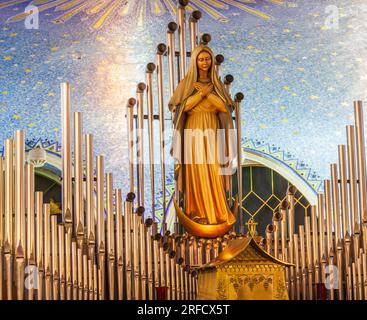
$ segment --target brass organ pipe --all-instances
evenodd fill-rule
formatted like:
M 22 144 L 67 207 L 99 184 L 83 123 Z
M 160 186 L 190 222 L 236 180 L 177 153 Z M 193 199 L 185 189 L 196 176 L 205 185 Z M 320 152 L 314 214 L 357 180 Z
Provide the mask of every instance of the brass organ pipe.
M 72 245 L 72 228 L 66 224 L 64 224 L 65 230 L 65 263 L 66 273 L 65 277 L 66 281 L 66 299 L 71 301 L 72 297 L 72 291 L 73 287 L 72 276 L 72 256 L 71 258 L 72 251 L 71 253 Z
M 93 248 L 95 243 L 96 238 L 95 231 L 95 215 L 94 192 L 94 177 L 93 154 L 93 134 L 85 134 L 85 148 L 86 160 L 86 189 L 87 223 L 87 242 L 90 248 Z M 90 260 L 92 258 L 94 251 L 90 253 Z
M 351 285 L 351 270 L 350 257 L 351 251 L 350 253 L 351 238 L 349 235 L 348 230 L 346 234 L 345 233 L 344 244 L 344 255 L 345 263 L 346 275 L 347 291 L 346 289 L 347 295 L 347 300 L 352 300 L 352 296 L 351 291 L 352 290 Z
M 171 21 L 168 25 L 167 34 L 167 54 L 168 60 L 169 82 L 169 90 L 170 96 L 172 96 L 174 92 L 175 88 L 175 65 L 174 61 L 175 57 L 175 39 L 174 34 L 178 27 L 176 23 Z
M 288 203 L 286 200 L 282 202 L 280 208 L 280 213 L 282 218 L 281 223 L 281 249 L 282 255 L 281 259 L 284 261 L 288 261 L 285 258 L 286 254 L 287 236 L 287 213 Z
M 118 300 L 123 300 L 123 290 L 124 282 L 123 280 L 124 276 L 123 271 L 124 266 L 123 237 L 123 226 L 122 203 L 122 189 L 115 189 L 116 214 L 115 221 L 116 219 L 116 254 L 117 276 L 117 284 Z
M 136 99 L 132 98 L 130 98 L 127 103 L 127 109 L 126 107 L 127 113 L 127 132 L 128 142 L 129 164 L 129 192 L 134 192 L 134 136 L 133 113 L 133 109 L 136 104 Z
M 4 163 L 3 158 L 4 157 L 0 156 L 0 247 L 2 247 L 4 243 L 4 235 L 5 229 L 4 231 L 4 226 L 5 220 L 4 222 L 5 217 L 4 206 L 4 191 L 5 187 L 4 182 Z M 0 301 L 2 298 L 2 290 L 0 290 Z M 2 281 L 2 272 L 0 275 L 0 281 Z M 3 264 L 0 264 L 1 268 Z
M 307 267 L 312 269 L 313 265 L 312 249 L 311 238 L 311 220 L 309 216 L 306 216 L 305 219 L 305 226 L 306 244 L 307 263 Z
M 50 206 L 47 202 L 43 207 L 44 221 L 44 244 L 45 266 L 45 299 L 47 300 L 51 300 L 52 298 L 51 283 L 51 249 L 50 228 Z
M 302 284 L 302 298 L 303 300 L 307 300 L 307 291 L 306 287 L 307 283 L 306 272 L 306 256 L 305 241 L 305 237 L 304 226 L 300 224 L 299 229 L 300 248 L 301 264 Z
M 201 18 L 202 15 L 200 11 L 196 10 L 191 13 L 189 20 L 190 41 L 190 43 L 191 52 L 194 50 L 198 43 L 198 22 Z
M 9 248 L 9 252 L 13 253 L 13 221 L 12 216 L 13 218 L 13 179 L 14 175 L 13 170 L 13 139 L 6 139 L 5 142 L 5 228 L 4 243 L 5 247 L 8 243 Z
M 234 77 L 230 74 L 227 74 L 224 78 L 224 86 L 225 88 L 228 93 L 229 94 L 230 94 L 230 90 L 232 82 L 234 81 Z
M 158 103 L 159 124 L 160 140 L 160 162 L 162 189 L 163 215 L 165 215 L 166 211 L 166 188 L 165 157 L 165 151 L 164 132 L 165 128 L 164 121 L 164 99 L 163 76 L 163 55 L 166 50 L 166 46 L 163 44 L 159 44 L 157 47 L 156 59 L 157 61 L 157 69 Z M 170 81 L 170 91 L 172 85 L 171 81 L 174 82 L 173 76 L 174 74 L 173 69 L 173 65 L 171 66 L 171 62 L 170 58 L 171 52 L 168 52 L 169 63 Z M 178 196 L 177 189 L 177 182 L 175 185 L 175 192 L 176 200 Z M 171 79 L 171 71 L 173 72 Z M 173 37 L 173 31 L 171 35 Z M 171 44 L 172 46 L 175 44 Z M 174 51 L 173 54 L 174 57 Z
M 74 213 L 76 218 L 75 231 L 78 238 L 83 237 L 84 231 L 84 220 L 83 213 L 84 215 L 83 200 L 83 181 L 82 144 L 82 116 L 80 112 L 74 112 L 74 173 L 75 179 L 74 186 Z
M 347 290 L 347 300 L 352 300 L 353 298 L 353 294 L 352 277 L 352 267 L 350 266 L 348 266 L 346 275 L 347 279 L 346 281 L 347 285 L 346 292 Z
M 51 271 L 52 273 L 53 293 L 53 297 L 54 301 L 59 299 L 58 290 L 59 279 L 58 254 L 58 243 L 57 222 L 57 215 L 53 214 L 51 216 L 51 240 L 52 246 L 51 245 L 52 267 Z
M 341 238 L 340 225 L 340 218 L 339 197 L 338 176 L 337 168 L 337 164 L 334 163 L 330 165 L 331 172 L 332 190 L 333 207 L 334 219 L 335 241 L 335 247 Z
M 170 261 L 170 269 L 171 275 L 170 273 L 171 281 L 171 287 L 172 289 L 171 300 L 177 300 L 177 292 L 176 285 L 177 287 L 176 278 L 176 270 L 175 255 L 176 255 L 175 251 L 170 251 L 169 255 Z
M 148 121 L 148 126 L 149 148 L 149 162 L 150 166 L 151 194 L 151 198 L 152 204 L 151 202 L 152 209 L 151 207 L 152 212 L 153 220 L 155 220 L 155 190 L 154 167 L 154 143 L 153 134 L 154 136 L 153 127 L 153 120 L 154 116 L 153 111 L 153 94 L 152 75 L 156 67 L 154 63 L 149 63 L 146 68 L 146 81 L 147 85 L 146 89 L 147 97 Z
M 357 266 L 358 284 L 358 300 L 363 300 L 363 292 L 362 275 L 362 266 L 361 255 L 359 255 L 359 257 L 357 259 Z M 361 250 L 360 253 L 363 253 L 363 250 Z
M 293 236 L 294 248 L 295 267 L 296 285 L 296 299 L 299 300 L 300 300 L 301 289 L 300 285 L 300 281 L 299 260 L 299 251 L 298 234 L 294 234 Z
M 139 244 L 140 261 L 141 273 L 141 299 L 146 301 L 147 297 L 147 286 L 148 282 L 147 273 L 147 261 L 146 254 L 147 256 L 146 247 L 146 237 L 145 224 L 140 221 L 139 224 L 139 237 L 140 235 Z
M 77 249 L 76 256 L 77 254 L 77 263 L 78 267 L 77 272 L 77 280 L 78 278 L 77 285 L 77 290 L 78 300 L 83 300 L 83 251 L 82 247 L 78 244 Z
M 88 292 L 89 294 L 88 285 L 88 258 L 86 253 L 85 253 L 81 256 L 83 256 L 83 264 L 82 262 L 83 268 L 83 296 L 84 300 L 88 300 Z
M 352 238 L 353 240 L 353 246 L 352 244 L 353 250 L 353 257 L 355 262 L 357 262 L 359 256 L 360 246 L 360 232 L 358 223 L 357 222 L 354 228 L 354 234 Z
M 364 296 L 364 300 L 367 300 L 367 254 L 364 252 L 362 255 L 362 261 L 363 277 L 364 282 L 363 285 Z
M 160 281 L 160 287 L 165 287 L 167 286 L 165 274 L 165 256 L 163 247 L 163 243 L 161 243 L 159 247 L 159 263 Z
M 316 261 L 320 261 L 319 251 L 318 240 L 319 237 L 318 232 L 317 210 L 317 207 L 314 205 L 312 206 L 311 207 L 311 220 L 312 236 L 312 240 L 313 260 L 314 258 L 313 263 L 315 266 L 316 262 Z
M 65 238 L 64 225 L 59 223 L 58 228 L 58 235 L 59 255 L 59 267 L 60 287 L 60 298 L 61 300 L 65 300 L 65 251 Z
M 37 276 L 38 281 L 37 300 L 42 300 L 44 292 L 43 287 L 44 263 L 44 230 L 43 215 L 44 217 L 43 210 L 43 192 L 36 192 L 35 195 L 36 208 L 35 206 L 36 214 L 36 263 L 38 270 L 38 278 Z
M 72 260 L 71 258 L 72 268 L 72 299 L 74 300 L 78 300 L 78 265 L 79 267 L 77 256 L 78 254 L 77 249 L 77 245 L 76 241 L 72 241 L 71 244 L 71 254 Z
M 357 272 L 355 262 L 352 262 L 352 280 L 353 296 L 353 300 L 358 300 L 357 282 Z
M 167 291 L 167 300 L 171 300 L 172 298 L 171 276 L 170 265 L 170 250 L 169 245 L 168 243 L 164 243 L 163 247 L 165 259 L 165 274 Z
M 324 254 L 326 257 L 325 244 L 325 238 L 324 219 L 324 195 L 320 193 L 318 195 L 318 217 L 319 227 L 318 225 L 319 233 L 319 253 L 321 259 Z
M 143 96 L 145 88 L 146 90 L 146 85 L 143 83 L 139 83 L 137 87 L 137 92 L 136 90 L 137 98 L 137 116 L 138 122 L 137 135 L 136 133 L 137 139 L 137 152 L 138 172 L 139 176 L 137 181 L 138 183 L 138 204 L 144 207 L 144 133 L 143 135 L 144 129 L 144 101 Z
M 0 300 L 4 300 L 3 288 L 4 278 L 3 280 L 4 273 L 3 248 L 3 243 L 4 227 L 5 219 L 4 204 L 3 200 L 4 200 L 3 194 L 4 196 L 4 188 L 5 188 L 3 176 L 3 159 L 1 155 L 0 158 Z
M 324 180 L 325 202 L 325 206 L 326 226 L 326 240 L 327 246 L 326 250 L 327 254 L 331 249 L 334 249 L 333 244 L 332 223 L 331 201 L 331 191 L 330 180 Z
M 334 288 L 334 281 L 335 273 L 334 275 L 334 270 L 333 268 L 329 275 L 329 283 L 331 284 L 330 294 L 330 300 L 334 300 L 335 299 Z M 334 267 L 334 252 L 332 248 L 329 253 L 329 266 Z
M 104 272 L 105 268 L 105 264 L 104 260 L 105 256 L 105 223 L 104 210 L 105 206 L 104 201 L 104 155 L 98 155 L 96 161 L 97 183 L 97 220 L 98 236 L 97 240 L 98 258 L 98 265 L 99 279 L 98 283 L 99 293 L 100 299 L 104 300 L 105 294 L 105 279 L 104 281 L 105 274 Z
M 86 254 L 87 259 L 88 273 L 88 300 L 94 300 L 94 284 L 93 277 L 94 273 L 93 260 L 88 258 L 88 255 Z
M 337 258 L 338 278 L 338 298 L 339 300 L 343 300 L 344 298 L 344 288 L 343 277 L 344 273 L 343 264 L 343 248 L 341 242 L 341 241 L 339 238 L 337 245 Z
M 358 167 L 359 191 L 359 199 L 360 217 L 360 221 L 362 221 L 362 216 L 367 208 L 366 201 L 366 168 L 365 149 L 364 126 L 364 122 L 362 101 L 355 101 L 354 103 L 355 125 L 356 131 L 357 163 Z
M 93 264 L 93 278 L 94 286 L 93 284 L 94 288 L 94 300 L 99 300 L 98 293 L 98 269 L 96 264 Z
M 134 300 L 141 300 L 142 294 L 142 288 L 141 283 L 142 277 L 140 265 L 141 259 L 139 250 L 140 246 L 140 227 L 141 221 L 145 211 L 144 207 L 140 206 L 136 209 L 136 213 L 132 215 L 132 219 L 133 223 L 132 227 L 133 259 L 134 283 Z
M 21 130 L 16 130 L 15 137 L 15 208 L 15 246 L 15 255 L 17 287 L 17 300 L 23 300 L 24 296 L 24 272 L 26 252 L 25 231 L 25 206 L 24 163 L 25 152 L 24 147 L 24 132 Z
M 36 266 L 36 253 L 35 238 L 36 240 L 35 233 L 35 211 L 34 194 L 35 196 L 34 189 L 34 169 L 32 164 L 26 164 L 26 201 L 27 223 L 27 233 L 26 231 L 27 239 L 27 265 L 34 267 Z M 28 300 L 34 300 L 34 289 L 32 286 L 28 288 Z M 2 211 L 0 214 L 2 215 Z
M 148 289 L 148 300 L 153 300 L 154 296 L 154 282 L 153 265 L 153 261 L 156 257 L 154 255 L 152 243 L 152 236 L 151 232 L 152 228 L 153 220 L 148 218 L 145 222 L 146 243 L 147 257 L 147 267 Z
M 360 221 L 358 217 L 357 204 L 357 186 L 355 154 L 355 133 L 354 126 L 348 124 L 346 128 L 347 134 L 347 147 L 348 165 L 349 187 L 349 192 L 350 216 L 349 214 L 351 232 L 353 233 L 355 224 Z
M 215 63 L 214 67 L 217 74 L 220 79 L 220 67 L 224 60 L 224 56 L 220 54 L 219 54 L 215 56 Z M 224 82 L 224 86 L 228 93 L 230 94 L 229 87 L 227 87 L 225 81 Z
M 109 299 L 114 301 L 114 282 L 115 284 L 114 277 L 115 254 L 114 229 L 114 219 L 113 196 L 113 178 L 112 173 L 106 173 L 106 203 L 107 219 L 106 224 L 107 222 L 107 248 L 108 270 L 108 275 L 109 295 Z
M 341 183 L 340 186 L 341 191 L 342 225 L 343 232 L 342 234 L 344 238 L 345 236 L 346 232 L 351 233 L 349 225 L 348 205 L 347 190 L 347 185 L 346 162 L 346 154 L 345 145 L 338 145 L 339 163 L 339 170 Z
M 132 220 L 133 202 L 136 194 L 130 192 L 127 196 L 124 205 L 124 215 L 125 237 L 125 255 L 126 289 L 126 296 L 127 300 L 132 300 L 132 263 L 131 240 L 131 234 Z
M 63 217 L 65 223 L 72 224 L 72 181 L 71 170 L 72 166 L 71 151 L 71 139 L 70 116 L 70 112 L 71 108 L 70 101 L 71 89 L 69 83 L 61 83 L 61 105 L 62 127 L 62 191 Z
M 240 233 L 243 233 L 244 231 L 243 217 L 242 210 L 242 148 L 241 143 L 242 145 L 241 138 L 242 140 L 241 129 L 241 115 L 240 108 L 241 102 L 245 96 L 240 92 L 235 95 L 235 115 L 236 119 L 237 141 L 237 172 L 238 194 L 238 203 L 239 209 L 238 209 L 240 216 Z
M 154 267 L 153 265 L 154 273 L 154 285 L 155 287 L 159 287 L 161 286 L 160 275 L 160 253 L 159 246 L 160 234 L 156 234 L 154 235 L 153 246 L 153 259 Z M 154 291 L 153 296 L 156 297 L 156 292 L 155 293 Z
M 266 233 L 266 250 L 268 254 L 272 255 L 273 239 L 272 241 L 274 230 L 275 230 L 275 226 L 272 224 L 268 224 L 265 231 Z
M 277 260 L 279 257 L 279 240 L 280 228 L 280 224 L 281 216 L 279 212 L 275 212 L 273 216 L 273 220 L 274 230 L 273 234 L 274 236 L 274 256 Z
M 181 80 L 185 77 L 186 73 L 186 21 L 185 6 L 188 4 L 184 1 L 179 1 L 179 5 L 177 10 L 178 32 L 179 40 L 179 44 L 180 67 L 179 72 L 180 80 Z

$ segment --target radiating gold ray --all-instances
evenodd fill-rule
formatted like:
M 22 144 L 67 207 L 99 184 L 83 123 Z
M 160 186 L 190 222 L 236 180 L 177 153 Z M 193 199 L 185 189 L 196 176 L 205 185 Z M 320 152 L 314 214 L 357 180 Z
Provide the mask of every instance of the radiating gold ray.
M 77 14 L 89 4 L 87 3 L 83 3 L 77 7 L 74 8 L 61 15 L 52 21 L 57 24 L 60 23 L 64 23 L 70 19 L 75 15 Z
M 221 0 L 224 2 L 228 4 L 236 7 L 242 10 L 250 13 L 257 16 L 262 18 L 266 20 L 268 20 L 272 18 L 273 17 L 269 15 L 256 9 L 252 8 L 241 3 L 233 0 Z
M 132 1 L 126 1 L 123 3 L 122 4 L 123 7 L 118 11 L 118 15 L 121 16 L 125 16 L 131 13 L 135 4 L 136 4 L 134 0 Z
M 64 3 L 70 0 L 57 0 L 46 4 L 39 7 L 38 10 L 40 12 L 47 10 L 60 4 Z M 30 13 L 28 12 L 23 12 L 25 13 L 18 14 L 8 19 L 7 22 L 17 22 L 25 19 Z
M 153 0 L 151 1 L 150 2 L 150 9 L 151 13 L 157 16 L 161 16 L 165 14 L 166 12 L 166 10 L 164 6 L 160 0 Z
M 226 21 L 228 21 L 228 18 L 216 10 L 205 3 L 206 2 L 195 0 L 191 0 L 191 2 L 198 6 L 200 8 L 201 8 L 212 17 L 217 20 Z
M 53 1 L 51 0 L 34 0 L 29 3 L 32 5 L 38 5 L 42 4 Z
M 283 5 L 285 2 L 283 0 L 264 0 L 272 3 L 274 4 L 281 5 Z
M 0 9 L 1 9 L 11 6 L 24 2 L 28 1 L 26 0 L 10 0 L 12 1 L 8 1 L 2 4 L 0 4 Z
M 176 9 L 176 5 L 170 0 L 163 0 L 164 3 L 169 11 L 170 11 L 171 15 L 175 17 L 176 15 L 177 10 Z
M 217 0 L 202 0 L 202 2 L 205 2 L 214 6 L 220 9 L 222 9 L 226 10 L 230 7 L 228 5 L 221 2 Z
M 120 0 L 114 0 L 109 6 L 99 19 L 92 25 L 92 28 L 96 30 L 100 29 L 103 25 L 108 17 L 121 3 L 120 2 L 119 4 Z
M 111 2 L 113 0 L 99 0 L 95 5 L 90 7 L 90 8 L 86 10 L 86 12 L 88 15 L 93 14 L 95 14 L 106 8 Z
M 83 2 L 87 2 L 84 0 L 70 0 L 72 1 L 67 2 L 69 3 L 63 4 L 55 8 L 55 12 L 63 10 L 67 10 L 74 6 L 79 4 Z
M 144 1 L 140 3 L 139 14 L 138 13 L 137 25 L 140 27 L 142 27 L 144 23 L 144 18 L 146 15 L 146 1 Z

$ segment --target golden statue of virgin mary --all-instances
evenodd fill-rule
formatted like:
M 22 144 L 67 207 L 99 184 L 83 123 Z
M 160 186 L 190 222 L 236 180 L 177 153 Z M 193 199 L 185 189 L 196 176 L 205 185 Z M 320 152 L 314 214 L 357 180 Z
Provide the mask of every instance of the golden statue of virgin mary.
M 233 129 L 233 121 L 231 115 L 231 111 L 233 107 L 233 101 L 218 76 L 214 66 L 214 55 L 211 49 L 205 45 L 199 45 L 192 52 L 188 71 L 184 79 L 179 83 L 170 100 L 169 105 L 170 111 L 175 112 L 174 123 L 175 129 L 172 148 L 173 154 L 176 161 L 175 176 L 178 186 L 178 190 L 183 201 L 175 202 L 176 212 L 181 223 L 190 234 L 203 237 L 217 237 L 226 233 L 235 224 L 236 214 L 232 213 L 228 205 L 226 192 L 231 188 L 231 169 L 229 174 L 223 168 L 231 166 L 230 162 L 225 163 L 221 161 L 227 155 L 232 144 L 228 130 Z M 224 137 L 224 141 L 219 141 L 219 137 Z M 220 130 L 226 134 L 217 134 Z M 180 205 L 184 208 L 185 213 L 181 210 Z

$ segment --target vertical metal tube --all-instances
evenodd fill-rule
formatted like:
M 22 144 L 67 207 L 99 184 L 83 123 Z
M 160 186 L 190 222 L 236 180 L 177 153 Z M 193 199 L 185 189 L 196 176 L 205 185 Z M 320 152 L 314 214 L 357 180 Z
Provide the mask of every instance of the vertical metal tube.
M 73 290 L 72 297 L 73 300 L 77 300 L 79 299 L 78 294 L 78 276 L 79 272 L 78 271 L 78 266 L 79 268 L 83 267 L 79 265 L 78 262 L 78 257 L 77 259 L 78 254 L 77 249 L 77 245 L 76 241 L 73 240 L 71 243 L 71 247 L 72 267 L 72 286 Z
M 136 99 L 132 98 L 130 98 L 127 103 L 126 113 L 127 115 L 127 132 L 128 142 L 129 164 L 129 192 L 134 192 L 134 136 L 133 115 L 133 109 L 136 104 Z
M 74 212 L 76 219 L 75 229 L 75 233 L 79 239 L 80 238 L 83 237 L 84 231 L 84 219 L 83 182 L 83 167 L 82 140 L 82 116 L 80 112 L 74 112 L 74 172 L 75 180 L 74 184 L 75 188 L 74 193 Z
M 287 235 L 287 209 L 289 206 L 288 202 L 285 200 L 281 203 L 280 208 L 280 213 L 282 218 L 281 223 L 281 249 L 282 255 L 281 259 L 284 261 L 286 261 L 285 257 L 286 255 Z
M 221 65 L 224 61 L 224 56 L 220 54 L 219 54 L 215 56 L 215 63 L 214 67 L 217 74 L 220 79 L 220 67 Z M 224 80 L 224 84 L 225 88 L 230 96 L 230 87 L 229 89 L 230 83 L 226 82 L 226 80 Z M 231 75 L 227 75 L 225 78 L 228 76 L 231 76 Z M 232 80 L 231 83 L 233 80 L 233 76 L 232 76 Z
M 90 247 L 94 247 L 96 238 L 95 231 L 95 215 L 94 192 L 94 177 L 93 154 L 93 134 L 85 134 L 85 145 L 86 167 L 86 196 L 87 230 L 87 242 Z M 89 259 L 92 259 L 91 255 Z
M 343 281 L 345 269 L 343 269 L 343 247 L 341 243 L 341 241 L 339 238 L 337 245 L 337 258 L 338 278 L 338 298 L 339 300 L 343 300 L 344 298 L 344 285 Z
M 302 284 L 302 298 L 303 300 L 307 300 L 307 291 L 306 287 L 307 285 L 307 281 L 306 274 L 307 276 L 306 269 L 306 256 L 305 241 L 305 237 L 304 226 L 300 224 L 299 229 L 300 249 L 301 260 L 301 264 Z
M 232 82 L 234 81 L 234 77 L 230 74 L 227 74 L 224 78 L 224 86 L 225 88 L 228 93 L 229 94 L 230 94 L 230 90 Z
M 171 98 L 173 94 L 175 89 L 175 76 L 176 78 L 175 69 L 175 62 L 174 64 L 175 56 L 175 39 L 174 34 L 178 27 L 176 23 L 171 21 L 168 25 L 167 34 L 167 52 L 168 60 L 169 82 L 169 90 L 170 96 Z
M 179 41 L 180 55 L 180 71 L 179 69 L 180 80 L 181 80 L 185 77 L 186 71 L 186 21 L 185 6 L 188 4 L 184 2 L 186 1 L 181 1 L 180 0 L 179 5 L 177 12 L 178 30 Z
M 5 225 L 4 244 L 4 248 L 8 247 L 9 254 L 14 252 L 13 246 L 14 248 L 13 241 L 13 181 L 14 177 L 13 168 L 13 139 L 6 139 L 5 142 Z M 5 278 L 9 279 L 9 275 Z M 4 254 L 6 251 L 4 249 Z
M 296 284 L 296 299 L 299 300 L 300 300 L 301 287 L 300 286 L 300 280 L 299 259 L 299 249 L 298 238 L 298 234 L 294 234 L 293 236 L 294 248 L 295 268 Z
M 52 242 L 51 250 L 52 262 L 51 266 L 52 277 L 53 299 L 58 301 L 59 297 L 58 286 L 59 282 L 58 251 L 58 243 L 57 222 L 57 215 L 53 214 L 51 216 L 51 244 Z
M 133 202 L 135 197 L 134 193 L 129 193 L 124 204 L 124 215 L 125 237 L 125 255 L 126 287 L 126 296 L 127 300 L 132 300 L 132 287 L 133 289 L 132 282 L 133 284 L 132 275 L 132 261 L 131 240 L 131 236 L 133 208 Z
M 146 242 L 147 262 L 147 267 L 148 289 L 148 300 L 153 300 L 154 296 L 154 283 L 153 264 L 153 259 L 155 259 L 153 249 L 154 251 L 152 244 L 152 235 L 151 233 L 153 221 L 152 219 L 148 218 L 145 223 Z
M 333 211 L 334 215 L 334 219 L 335 247 L 336 247 L 338 242 L 341 238 L 340 225 L 340 218 L 339 197 L 338 178 L 337 167 L 337 163 L 336 165 L 335 163 L 330 165 L 331 173 L 332 189 Z
M 36 263 L 38 270 L 38 278 L 37 276 L 38 281 L 37 300 L 41 300 L 44 299 L 44 277 L 43 279 L 44 273 L 44 230 L 43 197 L 43 192 L 36 192 L 35 195 L 36 208 L 35 206 L 36 214 Z
M 149 156 L 151 189 L 151 208 L 152 212 L 153 220 L 155 220 L 155 190 L 154 167 L 154 141 L 153 122 L 154 118 L 153 109 L 153 93 L 152 78 L 152 74 L 156 67 L 154 63 L 149 63 L 146 68 L 146 80 L 147 86 L 146 90 L 147 96 L 148 121 L 148 126 L 149 148 Z
M 25 199 L 24 160 L 25 156 L 24 137 L 24 132 L 21 130 L 16 130 L 15 137 L 15 224 L 16 228 L 15 239 L 15 258 L 16 268 L 17 290 L 17 300 L 24 300 L 24 272 L 26 252 L 25 231 Z
M 320 193 L 318 195 L 318 210 L 319 234 L 319 250 L 320 258 L 325 255 L 326 257 L 325 241 L 325 237 L 324 218 L 324 195 Z
M 147 256 L 146 247 L 146 237 L 145 224 L 141 222 L 140 222 L 138 226 L 139 226 L 139 237 L 140 235 L 139 244 L 140 259 L 141 275 L 141 299 L 146 301 L 147 297 L 147 286 L 148 282 L 147 273 L 147 261 L 146 254 Z
M 4 179 L 4 163 L 3 158 L 4 157 L 0 156 L 0 247 L 2 248 L 4 244 L 4 237 L 5 227 L 4 229 L 5 221 L 4 200 L 4 192 L 5 188 Z M 0 300 L 2 300 L 2 290 L 0 290 Z M 0 274 L 0 281 L 2 281 L 2 274 Z
M 104 156 L 98 155 L 96 161 L 97 185 L 97 221 L 98 235 L 97 240 L 98 260 L 99 282 L 98 280 L 99 295 L 101 300 L 104 300 L 105 296 L 105 252 L 106 248 L 105 241 L 105 216 L 104 211 L 105 207 L 104 198 Z
M 108 270 L 109 299 L 114 301 L 115 281 L 114 271 L 115 259 L 115 253 L 114 230 L 114 221 L 113 198 L 113 178 L 112 173 L 106 173 L 106 196 L 107 226 L 107 248 Z
M 78 280 L 77 285 L 77 290 L 78 300 L 83 300 L 83 250 L 79 243 L 77 249 L 77 263 L 78 267 L 77 272 L 77 276 Z
M 334 250 L 333 243 L 332 226 L 332 222 L 331 201 L 330 180 L 324 180 L 324 185 L 325 205 L 326 226 L 326 240 L 327 245 L 326 252 L 330 252 L 331 249 Z
M 344 238 L 347 231 L 350 235 L 351 233 L 349 223 L 348 204 L 347 190 L 347 185 L 346 162 L 346 154 L 345 145 L 339 145 L 338 147 L 339 161 L 339 168 L 340 178 L 341 183 L 340 185 L 341 193 L 341 197 L 342 219 L 342 235 Z
M 144 207 L 144 137 L 143 139 L 144 133 L 144 101 L 143 96 L 145 88 L 146 90 L 146 85 L 143 83 L 139 83 L 137 87 L 137 107 L 138 113 L 137 117 L 138 121 L 137 136 L 137 147 L 138 171 L 139 175 L 138 184 L 138 204 Z
M 353 233 L 355 224 L 360 221 L 358 214 L 358 206 L 357 201 L 358 203 L 357 187 L 356 166 L 355 153 L 356 155 L 355 148 L 355 133 L 354 126 L 349 125 L 346 127 L 347 135 L 347 145 L 348 165 L 349 187 L 349 202 L 350 216 L 349 214 L 351 232 Z
M 72 224 L 72 179 L 71 170 L 72 166 L 71 151 L 71 139 L 70 116 L 71 108 L 70 101 L 71 89 L 69 83 L 61 83 L 61 105 L 62 127 L 62 205 L 64 222 L 68 224 Z
M 240 92 L 235 95 L 235 112 L 237 136 L 237 167 L 238 201 L 238 213 L 240 216 L 240 233 L 244 233 L 244 227 L 242 209 L 242 145 L 241 122 L 241 112 L 240 108 L 241 102 L 245 96 Z
M 158 96 L 158 112 L 159 116 L 160 148 L 160 162 L 162 189 L 162 193 L 163 213 L 165 216 L 166 210 L 166 190 L 165 155 L 165 143 L 164 132 L 165 128 L 164 121 L 164 104 L 163 71 L 163 55 L 166 50 L 166 46 L 163 44 L 159 44 L 157 48 L 156 58 L 157 62 L 157 74 Z M 171 81 L 174 81 L 173 75 L 171 76 L 171 71 L 173 72 L 173 67 L 170 62 L 171 52 L 168 52 L 169 63 L 170 81 L 170 88 L 172 87 Z M 177 190 L 177 184 L 175 184 L 175 194 L 176 200 L 178 195 Z M 173 31 L 170 36 L 173 38 Z M 170 41 L 174 41 L 171 38 Z M 171 43 L 172 47 L 174 45 Z M 173 54 L 174 57 L 174 51 Z
M 88 285 L 88 257 L 86 253 L 82 255 L 83 259 L 82 258 L 83 272 L 83 286 L 82 284 L 83 290 L 83 294 L 84 300 L 88 300 L 89 295 Z
M 36 249 L 35 242 L 36 238 L 35 227 L 35 218 L 34 187 L 34 169 L 32 164 L 26 164 L 26 211 L 27 221 L 26 219 L 27 227 L 27 233 L 26 231 L 27 239 L 27 266 L 35 267 L 36 263 Z M 28 289 L 28 300 L 34 300 L 34 286 L 29 286 Z M 2 218 L 2 211 L 0 214 Z
M 50 206 L 47 202 L 47 204 L 44 204 L 43 210 L 44 218 L 44 248 L 45 270 L 45 299 L 47 300 L 51 300 L 52 298 L 51 281 L 51 249 L 50 228 Z
M 65 300 L 65 271 L 65 232 L 64 225 L 59 223 L 58 228 L 58 235 L 59 255 L 59 267 L 60 287 L 60 298 L 61 300 Z
M 190 41 L 190 45 L 191 51 L 192 52 L 198 44 L 198 21 L 201 19 L 202 15 L 200 11 L 196 10 L 191 13 L 189 20 Z
M 124 283 L 123 278 L 124 259 L 123 254 L 124 256 L 123 239 L 123 226 L 122 203 L 122 189 L 115 189 L 116 217 L 115 215 L 116 225 L 116 255 L 117 277 L 117 284 L 118 300 L 123 300 L 123 287 Z
M 266 249 L 267 253 L 271 255 L 273 254 L 272 249 L 273 245 L 273 241 L 272 239 L 274 231 L 275 228 L 273 224 L 268 224 L 265 231 L 266 233 Z M 208 262 L 207 260 L 206 262 Z
M 359 199 L 360 217 L 360 221 L 362 221 L 363 215 L 367 207 L 366 200 L 366 168 L 365 149 L 364 126 L 364 122 L 362 101 L 355 101 L 354 104 L 355 123 L 356 133 L 357 160 L 358 169 L 359 191 Z

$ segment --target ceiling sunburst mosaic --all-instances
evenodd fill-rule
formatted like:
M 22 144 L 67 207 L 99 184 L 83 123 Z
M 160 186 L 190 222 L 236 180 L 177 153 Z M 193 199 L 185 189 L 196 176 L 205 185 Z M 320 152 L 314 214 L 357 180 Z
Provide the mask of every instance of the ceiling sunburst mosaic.
M 17 13 L 6 18 L 8 23 L 24 21 L 32 12 L 23 10 L 30 4 L 37 7 L 39 13 L 46 12 L 53 12 L 52 22 L 56 24 L 61 24 L 66 23 L 74 17 L 79 15 L 82 20 L 88 20 L 92 29 L 97 30 L 103 27 L 108 21 L 129 16 L 136 17 L 138 24 L 143 24 L 147 16 L 161 16 L 169 14 L 174 18 L 176 15 L 177 1 L 173 0 L 101 0 L 35 0 L 31 1 L 27 0 L 7 0 L 0 4 L 0 10 L 6 8 L 18 6 Z M 187 8 L 188 13 L 198 9 L 212 18 L 221 22 L 229 22 L 228 13 L 229 8 L 236 8 L 245 13 L 250 14 L 265 20 L 269 20 L 273 17 L 266 10 L 268 4 L 285 5 L 285 1 L 281 0 L 191 0 Z

